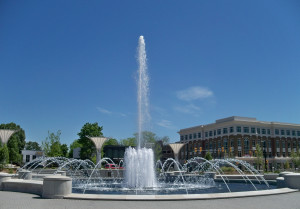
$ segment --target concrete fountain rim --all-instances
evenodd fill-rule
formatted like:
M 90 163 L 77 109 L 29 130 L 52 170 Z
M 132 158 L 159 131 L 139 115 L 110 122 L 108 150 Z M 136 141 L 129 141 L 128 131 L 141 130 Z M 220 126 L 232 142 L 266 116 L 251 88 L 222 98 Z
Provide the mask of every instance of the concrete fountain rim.
M 166 201 L 189 200 L 199 200 L 222 199 L 235 198 L 250 197 L 259 196 L 274 195 L 290 193 L 300 191 L 297 189 L 282 188 L 278 189 L 263 190 L 255 191 L 249 191 L 225 193 L 221 193 L 199 194 L 183 194 L 177 195 L 179 194 L 169 195 L 110 195 L 90 194 L 86 194 L 72 193 L 68 195 L 64 196 L 64 199 L 85 200 L 104 200 L 127 201 Z

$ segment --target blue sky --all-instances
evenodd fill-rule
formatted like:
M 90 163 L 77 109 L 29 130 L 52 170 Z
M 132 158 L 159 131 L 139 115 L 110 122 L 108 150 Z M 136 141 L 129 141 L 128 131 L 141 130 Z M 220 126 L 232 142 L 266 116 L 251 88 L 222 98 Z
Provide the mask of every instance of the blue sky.
M 138 38 L 142 34 L 145 38 L 150 78 L 151 130 L 159 136 L 169 136 L 172 142 L 179 140 L 178 131 L 183 128 L 214 122 L 217 119 L 234 115 L 255 117 L 259 120 L 300 123 L 299 99 L 300 61 L 300 2 L 296 0 L 278 1 L 232 1 L 210 1 L 206 0 L 182 1 L 167 0 L 163 1 L 124 1 L 120 0 L 106 1 L 59 0 L 45 1 L 6 1 L 0 2 L 0 123 L 16 122 L 26 131 L 26 139 L 39 142 L 46 138 L 48 130 L 55 132 L 61 130 L 61 142 L 69 144 L 77 138 L 77 134 L 86 122 L 97 122 L 103 126 L 103 132 L 105 136 L 121 139 L 129 137 L 137 130 L 136 77 L 137 64 L 136 57 Z

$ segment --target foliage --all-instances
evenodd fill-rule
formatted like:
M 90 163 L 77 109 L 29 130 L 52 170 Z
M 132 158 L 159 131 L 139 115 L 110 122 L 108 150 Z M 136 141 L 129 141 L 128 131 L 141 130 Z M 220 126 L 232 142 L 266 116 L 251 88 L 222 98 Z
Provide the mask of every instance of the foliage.
M 1 164 L 5 164 L 9 163 L 9 152 L 6 144 L 2 144 L 4 145 L 0 145 L 0 162 Z
M 12 135 L 9 140 L 7 144 L 8 151 L 10 156 L 11 156 L 10 162 L 15 163 L 20 163 L 21 157 L 21 150 L 23 150 L 25 146 L 25 131 L 18 125 L 14 123 L 10 123 L 6 124 L 0 124 L 0 129 L 6 129 L 17 130 L 17 132 Z
M 96 123 L 85 123 L 78 135 L 79 136 L 78 143 L 81 144 L 80 158 L 83 159 L 91 159 L 94 154 L 96 151 L 96 149 L 94 143 L 86 136 L 93 137 L 99 137 L 103 136 L 102 129 L 103 131 L 103 127 L 98 125 L 97 121 Z
M 284 168 L 287 170 L 291 169 L 290 168 L 289 160 L 288 162 L 287 160 L 284 164 Z
M 206 152 L 205 157 L 203 157 L 207 160 L 212 160 L 212 156 L 210 152 Z
M 256 157 L 255 160 L 254 160 L 256 164 L 258 167 L 259 170 L 260 168 L 260 167 L 263 163 L 263 153 L 262 149 L 259 144 L 256 144 L 256 152 L 255 150 L 256 155 L 255 153 Z
M 21 164 L 22 159 L 22 155 L 19 153 L 18 142 L 16 138 L 12 138 L 8 141 L 7 146 L 8 147 L 10 148 L 8 149 L 9 155 L 9 161 L 15 164 Z
M 68 157 L 68 148 L 67 144 L 62 144 L 61 147 L 62 156 L 64 157 Z
M 25 149 L 27 150 L 31 150 L 40 151 L 41 149 L 41 148 L 38 142 L 28 141 L 27 143 L 26 141 Z
M 236 172 L 236 170 L 232 167 L 224 166 L 222 167 L 221 168 L 221 169 L 224 173 L 229 174 L 237 173 Z
M 73 149 L 80 147 L 82 147 L 82 146 L 78 141 L 80 140 L 76 139 L 78 140 L 74 140 L 70 145 L 69 152 L 68 156 L 71 158 L 73 157 Z
M 61 147 L 60 138 L 61 132 L 59 129 L 56 134 L 49 131 L 48 132 L 48 137 L 43 141 L 42 142 L 42 147 L 44 151 L 46 156 L 51 157 L 58 157 L 63 155 Z
M 296 169 L 297 168 L 300 166 L 300 152 L 298 147 L 296 152 L 292 151 L 291 154 L 291 160 L 293 163 Z
M 132 147 L 137 146 L 137 142 L 136 137 L 130 137 L 126 139 L 122 139 L 120 142 L 121 145 L 126 146 L 131 146 Z

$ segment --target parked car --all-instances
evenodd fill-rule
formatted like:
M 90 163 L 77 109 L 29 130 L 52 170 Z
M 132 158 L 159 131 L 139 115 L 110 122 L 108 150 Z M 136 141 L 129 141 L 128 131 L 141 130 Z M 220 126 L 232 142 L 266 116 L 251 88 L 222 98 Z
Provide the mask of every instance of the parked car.
M 123 167 L 120 167 L 114 164 L 106 164 L 105 167 L 105 169 L 123 169 Z

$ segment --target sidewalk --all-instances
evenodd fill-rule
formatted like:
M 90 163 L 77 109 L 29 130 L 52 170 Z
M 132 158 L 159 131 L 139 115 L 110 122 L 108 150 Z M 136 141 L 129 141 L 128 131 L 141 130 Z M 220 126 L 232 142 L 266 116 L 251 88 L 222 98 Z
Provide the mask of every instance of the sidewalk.
M 296 192 L 287 194 L 255 197 L 238 198 L 228 199 L 207 200 L 185 201 L 101 201 L 79 200 L 71 200 L 63 199 L 59 200 L 51 199 L 42 199 L 36 195 L 21 193 L 0 191 L 0 209 L 73 209 L 95 209 L 99 208 L 104 209 L 134 209 L 132 208 L 141 209 L 139 208 L 148 209 L 194 209 L 207 208 L 241 209 L 300 209 L 300 192 Z

